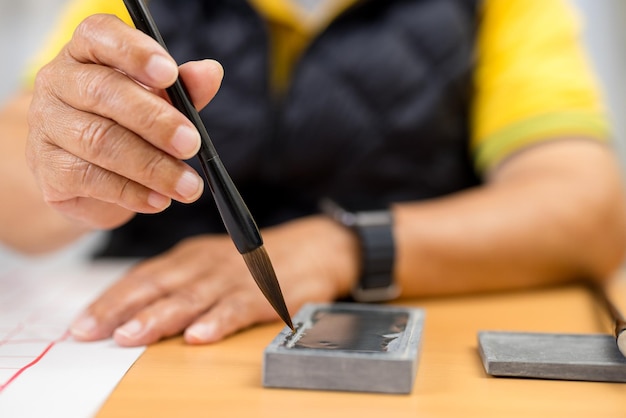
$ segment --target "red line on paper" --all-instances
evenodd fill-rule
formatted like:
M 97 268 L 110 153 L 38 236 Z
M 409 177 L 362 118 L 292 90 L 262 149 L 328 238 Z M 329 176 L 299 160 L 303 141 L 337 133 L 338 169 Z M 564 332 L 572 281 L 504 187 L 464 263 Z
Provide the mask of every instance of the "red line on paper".
M 50 350 L 58 343 L 63 341 L 69 337 L 69 331 L 68 331 L 58 339 L 49 343 L 45 349 L 32 361 L 18 370 L 17 371 L 8 381 L 0 386 L 0 394 L 12 383 L 24 372 L 28 369 L 32 367 L 41 361 Z

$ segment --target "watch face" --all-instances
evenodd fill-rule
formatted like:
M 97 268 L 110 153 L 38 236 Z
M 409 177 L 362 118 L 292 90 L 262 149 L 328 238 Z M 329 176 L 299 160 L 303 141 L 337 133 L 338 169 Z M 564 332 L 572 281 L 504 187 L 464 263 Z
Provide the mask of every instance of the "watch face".
M 338 350 L 356 352 L 386 352 L 392 343 L 405 331 L 409 317 L 407 312 L 392 312 L 360 310 L 353 310 L 331 307 L 319 309 L 313 312 L 309 328 L 305 329 L 299 339 L 294 344 L 292 348 L 300 349 Z

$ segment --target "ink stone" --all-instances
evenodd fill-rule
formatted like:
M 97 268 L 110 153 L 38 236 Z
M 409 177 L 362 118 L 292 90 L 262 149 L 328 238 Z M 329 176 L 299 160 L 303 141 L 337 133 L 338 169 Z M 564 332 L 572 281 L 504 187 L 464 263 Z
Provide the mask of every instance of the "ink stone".
M 403 307 L 352 303 L 336 303 L 332 304 L 308 304 L 293 318 L 296 329 L 295 334 L 286 326 L 264 351 L 263 386 L 269 387 L 346 391 L 392 393 L 410 393 L 416 375 L 424 315 L 423 310 Z
M 566 334 L 493 331 L 483 331 L 478 333 L 478 348 L 486 373 L 493 376 L 503 377 L 606 382 L 626 382 L 626 359 L 619 350 L 614 336 L 598 334 Z

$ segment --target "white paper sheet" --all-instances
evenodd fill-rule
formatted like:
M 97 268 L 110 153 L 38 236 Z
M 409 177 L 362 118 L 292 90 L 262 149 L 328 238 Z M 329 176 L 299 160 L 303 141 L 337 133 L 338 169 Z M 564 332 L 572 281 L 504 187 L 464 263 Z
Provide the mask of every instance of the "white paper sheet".
M 68 326 L 78 313 L 102 291 L 117 279 L 129 265 L 123 264 L 88 264 L 67 268 L 35 266 L 0 275 L 0 418 L 21 417 L 90 417 L 96 414 L 108 396 L 146 347 L 120 348 L 110 340 L 91 343 L 80 343 L 73 340 L 67 333 Z

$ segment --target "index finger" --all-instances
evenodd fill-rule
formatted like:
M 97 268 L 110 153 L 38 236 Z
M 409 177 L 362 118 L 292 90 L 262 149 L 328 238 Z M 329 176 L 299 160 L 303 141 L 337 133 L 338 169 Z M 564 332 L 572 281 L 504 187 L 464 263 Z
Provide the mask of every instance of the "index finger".
M 93 63 L 107 66 L 119 70 L 139 82 L 149 87 L 158 88 L 165 88 L 171 86 L 175 81 L 178 74 L 178 67 L 176 62 L 159 43 L 147 35 L 131 27 L 115 16 L 111 15 L 98 14 L 86 18 L 76 29 L 71 40 L 62 51 L 72 59 L 81 63 Z

